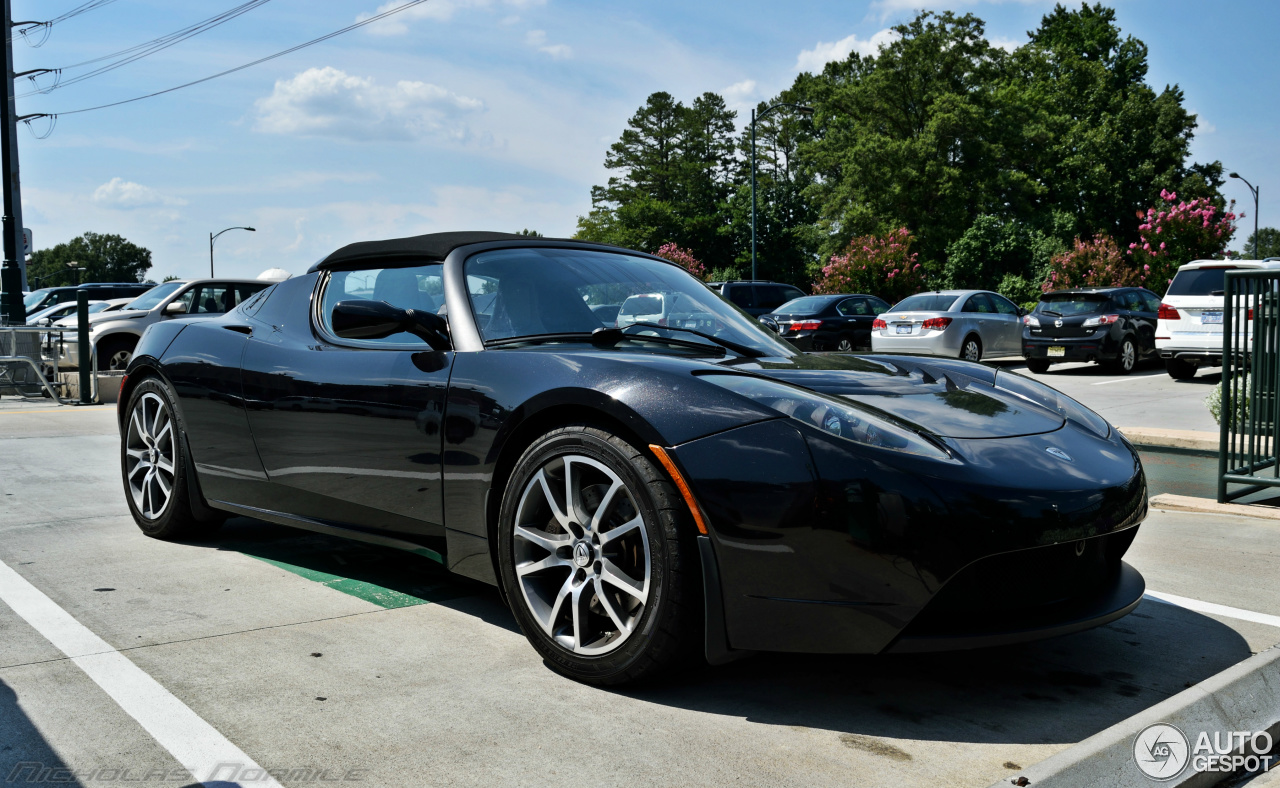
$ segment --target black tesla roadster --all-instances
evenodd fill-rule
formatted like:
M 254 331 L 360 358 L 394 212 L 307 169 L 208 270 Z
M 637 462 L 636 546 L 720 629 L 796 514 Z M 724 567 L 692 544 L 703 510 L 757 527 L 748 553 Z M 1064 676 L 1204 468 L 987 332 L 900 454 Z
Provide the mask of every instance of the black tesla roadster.
M 674 264 L 649 255 L 607 246 L 488 233 L 444 233 L 344 246 L 298 277 L 273 285 L 218 319 L 155 323 L 139 343 L 119 395 L 122 473 L 127 502 L 142 532 L 161 539 L 193 539 L 235 514 L 408 550 L 499 588 L 528 639 L 552 667 L 576 679 L 605 685 L 634 680 L 700 654 L 714 665 L 751 650 L 880 653 L 998 646 L 1082 630 L 1117 619 L 1136 607 L 1145 588 L 1141 576 L 1121 560 L 1147 510 L 1146 483 L 1137 452 L 1104 419 L 1047 386 L 1007 371 L 954 359 L 799 353 Z M 625 304 L 630 298 L 682 306 L 617 322 L 595 306 Z

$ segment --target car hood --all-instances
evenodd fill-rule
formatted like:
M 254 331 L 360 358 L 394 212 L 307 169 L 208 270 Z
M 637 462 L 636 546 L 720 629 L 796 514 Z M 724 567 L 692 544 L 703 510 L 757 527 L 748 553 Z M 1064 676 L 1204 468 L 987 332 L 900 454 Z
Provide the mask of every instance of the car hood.
M 117 320 L 124 320 L 144 317 L 150 314 L 150 311 L 140 310 L 120 310 L 112 312 L 90 314 L 89 319 L 90 326 Z
M 903 356 L 801 355 L 788 359 L 736 359 L 731 365 L 736 369 L 771 377 L 824 394 L 839 396 L 882 410 L 940 436 L 961 439 L 1000 438 L 1045 433 L 1060 429 L 1066 421 L 1059 413 L 996 386 L 997 375 L 1007 374 L 988 367 L 956 360 Z

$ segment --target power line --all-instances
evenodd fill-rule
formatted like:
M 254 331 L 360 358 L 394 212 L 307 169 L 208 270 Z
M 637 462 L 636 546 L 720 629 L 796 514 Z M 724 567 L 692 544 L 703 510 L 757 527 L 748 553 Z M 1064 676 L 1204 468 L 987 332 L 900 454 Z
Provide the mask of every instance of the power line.
M 15 23 L 19 27 L 24 26 L 18 32 L 29 45 L 37 48 L 43 45 L 48 39 L 54 25 L 88 12 L 115 2 L 117 0 L 90 0 L 52 19 L 42 22 L 27 22 Z M 33 43 L 28 33 L 37 29 L 42 29 L 43 35 L 38 43 Z M 12 42 L 13 38 L 11 31 L 6 31 L 8 42 Z
M 31 81 L 37 88 L 15 97 L 22 98 L 37 94 L 45 93 L 95 77 L 141 59 L 221 25 L 270 1 L 266 0 L 249 0 L 249 1 L 202 21 L 152 40 L 120 51 L 71 65 L 48 70 L 56 75 L 54 85 L 40 88 L 32 76 Z M 63 81 L 61 76 L 63 72 L 108 60 L 112 61 L 91 71 Z
M 160 91 L 106 104 L 58 113 L 50 113 L 55 118 L 61 115 L 71 115 L 114 107 L 162 95 L 213 80 L 278 58 L 328 40 L 426 2 L 429 0 L 409 0 L 403 4 L 320 37 L 248 63 L 190 82 Z

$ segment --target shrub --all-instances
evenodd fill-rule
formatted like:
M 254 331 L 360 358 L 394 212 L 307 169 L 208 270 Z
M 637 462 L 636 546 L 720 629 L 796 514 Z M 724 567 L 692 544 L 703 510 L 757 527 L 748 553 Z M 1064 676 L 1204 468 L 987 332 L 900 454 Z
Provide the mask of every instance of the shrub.
M 1234 234 L 1237 215 L 1229 210 L 1222 211 L 1205 198 L 1179 202 L 1176 193 L 1161 190 L 1162 204 L 1139 213 L 1139 241 L 1129 244 L 1128 255 L 1135 267 L 1143 270 L 1145 286 L 1162 296 L 1179 266 L 1197 259 L 1221 258 Z
M 927 284 L 924 272 L 917 260 L 917 254 L 910 252 L 910 248 L 915 239 L 905 227 L 882 236 L 864 236 L 854 238 L 843 252 L 832 256 L 828 264 L 821 269 L 821 279 L 814 283 L 812 292 L 816 294 L 829 294 L 857 292 L 877 295 L 891 303 L 895 303 L 905 297 L 925 289 Z
M 723 267 L 712 269 L 706 276 L 706 281 L 711 282 L 715 282 L 732 281 L 742 279 L 743 275 L 741 270 L 735 267 Z
M 1234 404 L 1235 418 L 1235 425 L 1239 424 L 1248 418 L 1249 412 L 1249 376 L 1245 375 L 1240 385 L 1239 390 L 1240 395 Z M 1221 425 L 1222 409 L 1222 384 L 1220 381 L 1205 399 L 1205 403 L 1216 423 Z
M 1123 254 L 1113 239 L 1104 234 L 1090 241 L 1083 241 L 1077 237 L 1074 247 L 1052 259 L 1048 275 L 1041 287 L 1042 292 L 1079 287 L 1102 287 L 1141 286 L 1144 282 L 1144 273 L 1132 264 L 1131 260 Z
M 659 248 L 655 254 L 681 266 L 697 278 L 704 279 L 706 272 L 704 265 L 694 257 L 690 251 L 682 248 L 673 243 L 666 243 Z

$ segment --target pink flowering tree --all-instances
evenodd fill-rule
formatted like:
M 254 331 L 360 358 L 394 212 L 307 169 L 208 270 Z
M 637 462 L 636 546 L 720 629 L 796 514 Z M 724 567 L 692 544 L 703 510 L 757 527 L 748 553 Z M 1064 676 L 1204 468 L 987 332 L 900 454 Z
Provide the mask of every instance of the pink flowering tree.
M 812 286 L 814 294 L 829 294 L 858 292 L 877 295 L 892 303 L 925 289 L 927 285 L 923 269 L 917 261 L 917 254 L 910 251 L 914 238 L 905 227 L 882 236 L 855 237 L 842 252 L 834 255 L 822 270 L 822 278 Z
M 1136 267 L 1145 273 L 1144 285 L 1162 296 L 1179 266 L 1197 259 L 1211 259 L 1223 256 L 1234 233 L 1237 215 L 1229 210 L 1221 210 L 1206 199 L 1179 201 L 1176 193 L 1162 190 L 1160 204 L 1138 215 L 1142 222 L 1139 226 L 1139 241 L 1130 244 L 1127 255 Z
M 1052 259 L 1047 277 L 1041 288 L 1043 292 L 1080 287 L 1113 287 L 1144 286 L 1146 271 L 1134 265 L 1133 260 L 1122 252 L 1114 240 L 1105 234 L 1089 241 L 1076 239 L 1072 248 Z
M 706 274 L 705 265 L 696 259 L 690 251 L 682 248 L 674 243 L 667 243 L 657 250 L 656 255 L 679 265 L 684 268 L 697 278 L 704 279 Z

